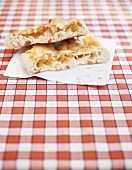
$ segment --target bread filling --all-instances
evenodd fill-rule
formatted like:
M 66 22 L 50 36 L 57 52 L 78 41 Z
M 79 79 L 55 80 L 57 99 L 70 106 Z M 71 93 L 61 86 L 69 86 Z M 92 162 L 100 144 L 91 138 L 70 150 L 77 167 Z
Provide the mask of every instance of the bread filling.
M 64 20 L 56 18 L 49 20 L 49 23 L 42 25 L 36 28 L 29 28 L 25 30 L 21 30 L 15 31 L 7 35 L 5 39 L 5 46 L 8 48 L 12 48 L 16 49 L 21 47 L 39 43 L 51 43 L 60 41 L 71 38 L 80 36 L 85 35 L 88 33 L 88 30 L 85 24 L 82 22 L 78 20 Z
M 31 74 L 40 72 L 44 71 L 48 71 L 61 70 L 68 69 L 75 66 L 79 65 L 92 64 L 104 63 L 108 61 L 109 57 L 107 50 L 103 48 L 101 44 L 93 37 L 92 36 L 88 36 L 86 37 L 64 40 L 60 42 L 49 44 L 37 44 L 33 45 L 32 49 L 27 51 L 27 52 L 22 54 L 21 59 L 24 66 L 28 71 Z
M 72 53 L 68 53 L 68 54 L 62 52 L 61 56 L 60 54 L 58 58 L 55 56 L 53 56 L 53 58 L 44 59 L 45 57 L 39 60 L 36 65 L 39 69 L 43 69 L 43 67 L 47 65 L 47 66 L 51 66 L 52 68 L 53 64 L 56 69 L 56 67 L 57 65 L 58 69 L 56 70 L 61 70 L 61 65 L 64 65 L 62 66 L 66 65 L 67 66 L 64 67 L 68 66 L 68 68 L 70 68 L 77 65 L 82 64 L 92 64 L 93 62 L 91 61 L 95 60 L 93 59 L 99 57 L 101 53 L 100 51 L 98 52 L 87 53 L 85 54 L 73 55 Z M 95 63 L 98 63 L 96 60 Z M 55 67 L 55 62 L 56 64 L 56 65 Z

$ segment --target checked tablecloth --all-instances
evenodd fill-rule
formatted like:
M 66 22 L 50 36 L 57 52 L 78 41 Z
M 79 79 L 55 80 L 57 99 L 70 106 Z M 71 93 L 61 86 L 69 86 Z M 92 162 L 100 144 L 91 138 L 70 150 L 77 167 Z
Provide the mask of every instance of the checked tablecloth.
M 132 0 L 99 0 L 95 1 L 89 0 L 15 0 L 1 0 L 0 3 L 0 90 L 0 170 L 43 170 L 41 169 L 49 170 L 69 170 L 114 169 L 132 169 L 132 70 Z M 16 30 L 39 25 L 46 22 L 52 17 L 60 17 L 66 19 L 75 18 L 84 20 L 91 33 L 98 37 L 111 38 L 117 41 L 116 49 L 111 73 L 108 85 L 102 86 L 73 85 L 47 81 L 37 77 L 22 79 L 18 78 L 4 77 L 3 74 L 11 58 L 16 51 L 5 49 L 3 43 L 5 36 L 10 32 Z

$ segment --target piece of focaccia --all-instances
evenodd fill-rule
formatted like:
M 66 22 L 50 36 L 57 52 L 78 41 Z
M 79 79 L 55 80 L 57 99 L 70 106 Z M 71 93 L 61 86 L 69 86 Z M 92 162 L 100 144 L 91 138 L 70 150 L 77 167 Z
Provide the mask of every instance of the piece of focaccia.
M 88 29 L 84 22 L 77 20 L 63 20 L 58 18 L 54 18 L 54 19 L 49 20 L 49 23 L 42 25 L 37 28 L 29 28 L 25 30 L 17 31 L 10 33 L 6 36 L 4 44 L 6 48 L 10 48 L 17 49 L 21 47 L 30 45 L 38 43 L 51 43 L 61 41 L 65 39 L 67 39 L 84 35 L 87 35 L 88 31 Z
M 29 74 L 33 74 L 45 71 L 65 70 L 78 65 L 95 64 L 100 63 L 104 63 L 108 61 L 110 57 L 109 53 L 94 36 L 87 36 L 85 37 L 81 37 L 74 39 L 63 40 L 63 41 L 55 43 L 49 44 L 37 44 L 33 45 L 31 49 L 22 54 L 21 57 L 22 64 L 27 70 Z

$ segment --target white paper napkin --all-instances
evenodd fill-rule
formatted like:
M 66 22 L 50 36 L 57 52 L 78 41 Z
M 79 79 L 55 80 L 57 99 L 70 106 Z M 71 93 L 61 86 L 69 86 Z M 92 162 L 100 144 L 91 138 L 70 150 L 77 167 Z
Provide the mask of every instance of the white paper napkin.
M 99 40 L 103 45 L 106 49 L 108 49 L 110 53 L 110 57 L 111 57 L 109 62 L 103 64 L 83 65 L 77 66 L 73 68 L 67 70 L 59 71 L 48 71 L 32 75 L 28 74 L 28 73 L 25 68 L 21 65 L 20 59 L 20 55 L 28 49 L 30 47 L 24 47 L 19 50 L 12 58 L 9 63 L 7 68 L 4 73 L 4 76 L 14 77 L 21 78 L 25 78 L 35 76 L 52 81 L 56 81 L 64 83 L 72 84 L 76 84 L 95 85 L 105 85 L 108 83 L 111 69 L 114 56 L 115 49 L 116 45 L 116 41 L 112 39 L 99 38 Z

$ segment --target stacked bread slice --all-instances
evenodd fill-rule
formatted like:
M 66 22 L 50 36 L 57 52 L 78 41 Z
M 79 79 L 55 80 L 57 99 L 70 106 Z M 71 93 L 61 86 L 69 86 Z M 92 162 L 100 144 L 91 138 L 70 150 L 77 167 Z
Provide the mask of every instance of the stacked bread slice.
M 56 18 L 49 20 L 49 23 L 42 25 L 37 28 L 29 28 L 25 30 L 12 32 L 6 36 L 5 41 L 5 47 L 10 48 L 17 49 L 26 46 L 30 46 L 30 49 L 21 55 L 21 61 L 23 66 L 25 67 L 29 74 L 33 74 L 45 71 L 51 71 L 68 69 L 75 66 L 79 65 L 90 64 L 104 63 L 108 61 L 110 57 L 109 53 L 95 37 L 90 35 L 87 27 L 84 22 L 77 20 L 64 20 Z

